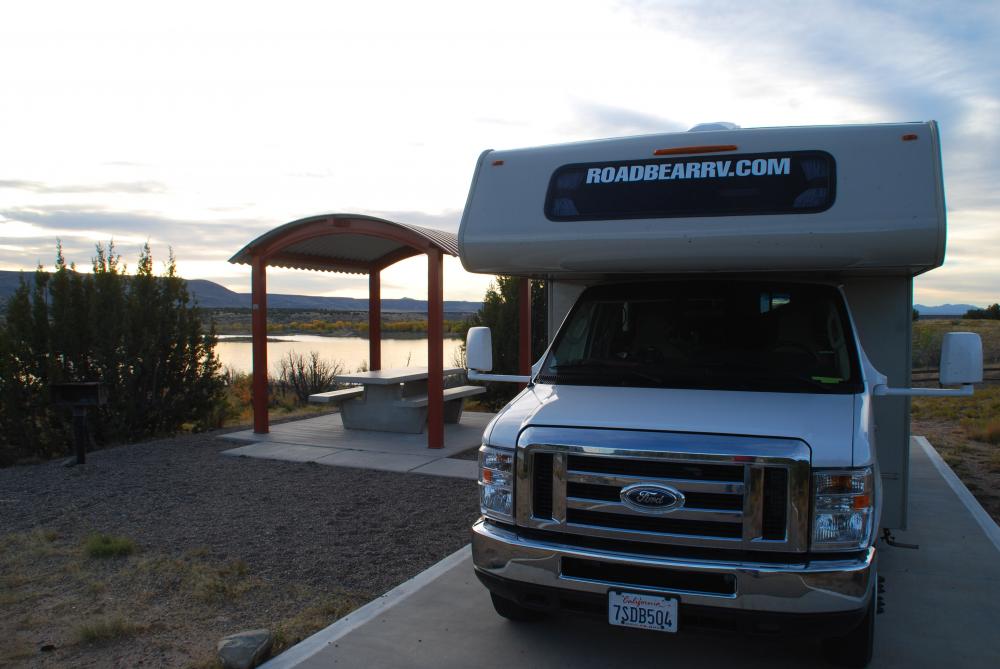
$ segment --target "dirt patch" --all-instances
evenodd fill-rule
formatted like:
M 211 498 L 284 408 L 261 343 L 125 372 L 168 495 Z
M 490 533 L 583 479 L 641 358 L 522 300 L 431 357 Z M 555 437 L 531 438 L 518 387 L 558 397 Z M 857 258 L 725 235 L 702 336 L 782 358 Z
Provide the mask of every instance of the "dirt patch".
M 1000 524 L 1000 444 L 991 441 L 1000 417 L 1000 385 L 979 386 L 973 396 L 962 398 L 913 398 L 912 403 L 911 434 L 926 436 L 935 448 L 992 517 Z
M 0 666 L 213 666 L 215 642 L 226 634 L 263 626 L 276 632 L 278 649 L 287 647 L 426 568 L 469 541 L 469 527 L 478 514 L 476 483 L 463 480 L 221 456 L 219 452 L 233 446 L 213 435 L 195 435 L 92 452 L 85 467 L 67 468 L 55 463 L 0 469 Z
M 914 420 L 911 425 L 912 434 L 925 436 L 994 520 L 1000 524 L 1000 446 L 969 439 L 961 427 L 950 421 L 938 420 Z

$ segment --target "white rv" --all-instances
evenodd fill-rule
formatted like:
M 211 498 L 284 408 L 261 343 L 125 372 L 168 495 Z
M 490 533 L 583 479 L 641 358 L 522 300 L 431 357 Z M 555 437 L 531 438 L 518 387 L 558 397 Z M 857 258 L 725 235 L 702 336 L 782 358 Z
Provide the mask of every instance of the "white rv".
M 476 574 L 491 592 L 496 611 L 520 621 L 557 609 L 596 613 L 612 624 L 669 632 L 713 626 L 761 631 L 815 628 L 836 661 L 863 667 L 871 657 L 877 590 L 877 541 L 884 531 L 906 526 L 909 394 L 969 394 L 982 375 L 981 343 L 975 334 L 955 333 L 946 337 L 940 381 L 957 389 L 909 389 L 912 277 L 942 264 L 945 250 L 945 210 L 937 126 L 932 123 L 754 129 L 702 125 L 694 131 L 485 153 L 479 159 L 459 233 L 460 256 L 467 271 L 544 278 L 549 285 L 550 344 L 521 391 L 486 428 L 480 453 L 481 517 L 472 530 Z M 471 378 L 493 379 L 488 329 L 470 331 L 468 356 Z

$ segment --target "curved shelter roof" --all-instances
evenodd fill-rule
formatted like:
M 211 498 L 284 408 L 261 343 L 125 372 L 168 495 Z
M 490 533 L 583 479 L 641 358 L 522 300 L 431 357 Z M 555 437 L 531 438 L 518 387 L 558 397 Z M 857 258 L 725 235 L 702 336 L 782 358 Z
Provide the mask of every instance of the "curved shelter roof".
M 269 266 L 360 274 L 378 271 L 403 259 L 435 249 L 453 257 L 459 255 L 456 234 L 360 214 L 333 213 L 300 219 L 275 228 L 253 240 L 228 260 L 235 264 L 251 264 L 255 257 L 262 259 Z

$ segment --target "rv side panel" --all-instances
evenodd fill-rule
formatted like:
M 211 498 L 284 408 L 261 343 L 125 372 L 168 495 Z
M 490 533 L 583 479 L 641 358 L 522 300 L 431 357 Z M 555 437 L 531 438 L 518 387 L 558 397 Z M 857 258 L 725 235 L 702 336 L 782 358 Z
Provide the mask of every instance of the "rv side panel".
M 908 277 L 880 277 L 876 278 L 852 278 L 845 281 L 844 287 L 859 335 L 861 344 L 872 363 L 879 371 L 887 376 L 891 387 L 910 387 L 911 377 L 912 280 Z M 906 397 L 881 397 L 873 404 L 877 429 L 877 452 L 883 486 L 883 504 L 882 527 L 905 530 L 907 523 L 907 510 L 909 465 L 909 421 L 910 399 Z

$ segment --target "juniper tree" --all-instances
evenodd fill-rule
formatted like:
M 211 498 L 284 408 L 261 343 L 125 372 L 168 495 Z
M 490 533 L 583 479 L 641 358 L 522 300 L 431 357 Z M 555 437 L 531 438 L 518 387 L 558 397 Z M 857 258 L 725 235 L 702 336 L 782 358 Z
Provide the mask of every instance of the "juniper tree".
M 6 320 L 0 332 L 0 465 L 26 457 L 48 457 L 66 448 L 65 417 L 48 404 L 48 383 L 64 381 L 103 381 L 108 389 L 108 405 L 91 416 L 92 432 L 100 442 L 121 442 L 174 432 L 182 427 L 209 428 L 221 401 L 222 383 L 215 351 L 214 327 L 206 335 L 196 305 L 192 303 L 184 281 L 177 274 L 172 252 L 162 276 L 155 276 L 149 244 L 142 248 L 134 277 L 127 274 L 112 242 L 106 247 L 98 244 L 90 274 L 79 273 L 65 258 L 58 244 L 54 274 L 36 271 L 32 290 L 24 280 L 8 303 Z

